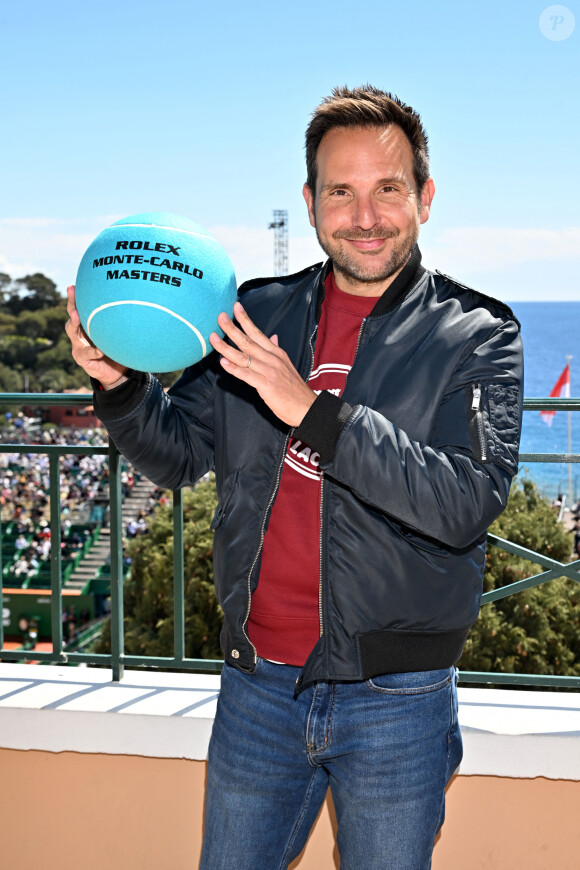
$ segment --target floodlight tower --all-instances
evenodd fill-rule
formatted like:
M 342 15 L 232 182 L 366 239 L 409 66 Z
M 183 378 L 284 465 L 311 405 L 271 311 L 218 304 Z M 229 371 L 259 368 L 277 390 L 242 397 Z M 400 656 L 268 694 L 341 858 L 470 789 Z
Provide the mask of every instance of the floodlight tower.
M 283 276 L 288 274 L 288 212 L 285 210 L 273 210 L 273 221 L 269 224 L 268 229 L 274 229 L 274 276 Z

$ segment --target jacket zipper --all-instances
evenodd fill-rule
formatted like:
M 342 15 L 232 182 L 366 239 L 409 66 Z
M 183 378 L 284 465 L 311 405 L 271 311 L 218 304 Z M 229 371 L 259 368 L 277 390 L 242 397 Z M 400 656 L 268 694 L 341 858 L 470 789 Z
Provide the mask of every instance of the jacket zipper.
M 323 526 L 324 504 L 324 472 L 321 471 L 320 511 L 320 537 L 319 548 L 320 552 L 319 575 L 319 621 L 320 637 L 324 635 L 323 607 Z M 358 353 L 364 328 L 367 319 L 365 316 L 361 323 L 357 340 L 353 362 L 353 366 Z M 348 378 L 348 373 L 345 382 L 345 389 Z
M 246 629 L 251 609 L 251 578 L 259 557 L 262 550 L 265 536 L 265 528 L 268 516 L 278 491 L 283 467 L 286 455 L 288 444 L 292 434 L 289 432 L 285 439 L 280 461 L 277 470 L 274 487 L 264 513 L 260 533 L 260 542 L 249 572 L 247 579 L 248 605 L 242 628 L 245 637 L 252 648 L 254 653 L 254 665 L 257 661 L 257 650 L 247 634 Z M 313 369 L 314 353 L 313 340 L 317 330 L 317 325 L 311 335 L 309 341 L 311 353 L 311 357 L 309 369 L 306 380 L 308 381 Z
M 254 665 L 257 661 L 257 650 L 247 634 L 246 629 L 251 609 L 251 578 L 262 549 L 265 535 L 265 527 L 268 515 L 277 493 L 278 489 L 287 448 L 290 438 L 290 433 L 285 438 L 281 461 L 279 462 L 273 491 L 266 507 L 260 532 L 260 542 L 249 572 L 247 580 L 248 604 L 244 622 L 242 628 L 244 635 L 254 651 Z
M 323 616 L 322 587 L 323 565 L 323 516 L 324 494 L 324 472 L 321 471 L 320 492 L 320 528 L 319 549 L 320 553 L 319 566 L 319 636 L 322 637 L 324 633 Z
M 481 461 L 486 461 L 487 457 L 487 453 L 483 419 L 483 415 L 480 407 L 481 403 L 482 390 L 479 384 L 474 384 L 472 387 L 472 396 L 473 394 L 471 409 L 476 412 L 475 415 L 475 421 L 479 442 L 481 457 Z
M 367 319 L 367 317 L 363 317 L 359 331 L 353 361 L 353 366 L 356 359 L 360 346 L 362 336 Z M 346 382 L 348 379 L 348 373 L 344 383 L 346 388 Z

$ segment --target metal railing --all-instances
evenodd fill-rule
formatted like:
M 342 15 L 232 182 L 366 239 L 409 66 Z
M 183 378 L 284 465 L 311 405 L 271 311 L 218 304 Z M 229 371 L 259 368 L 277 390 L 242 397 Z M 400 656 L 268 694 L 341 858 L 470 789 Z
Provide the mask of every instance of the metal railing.
M 114 682 L 120 680 L 125 666 L 145 666 L 219 673 L 222 663 L 218 660 L 187 658 L 185 654 L 185 620 L 183 526 L 183 503 L 181 490 L 173 491 L 174 633 L 174 653 L 173 657 L 127 655 L 124 650 L 122 514 L 120 455 L 114 443 L 110 439 L 107 448 L 89 445 L 0 444 L 0 453 L 48 455 L 49 461 L 51 553 L 51 608 L 52 652 L 19 649 L 4 650 L 3 620 L 0 620 L 0 659 L 4 661 L 37 661 L 55 664 L 91 664 L 111 667 Z M 66 455 L 107 455 L 109 465 L 109 478 L 111 561 L 110 583 L 111 605 L 111 653 L 67 652 L 63 647 L 60 476 L 59 459 Z M 488 538 L 489 543 L 540 566 L 546 570 L 520 581 L 485 593 L 482 598 L 482 605 L 519 593 L 560 577 L 566 577 L 580 583 L 580 560 L 563 563 L 491 534 Z M 461 671 L 460 679 L 463 683 L 525 685 L 580 689 L 580 677 L 488 672 Z M 87 394 L 0 394 L 0 407 L 31 405 L 36 406 L 87 406 Z M 533 398 L 524 400 L 524 411 L 556 410 L 580 411 L 580 399 Z M 580 454 L 531 453 L 520 455 L 520 463 L 580 463 Z M 2 569 L 0 548 L 0 576 Z

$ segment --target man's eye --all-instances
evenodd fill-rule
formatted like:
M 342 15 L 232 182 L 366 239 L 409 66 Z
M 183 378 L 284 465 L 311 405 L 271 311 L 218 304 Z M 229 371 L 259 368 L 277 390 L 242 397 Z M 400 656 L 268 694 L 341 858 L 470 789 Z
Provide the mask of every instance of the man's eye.
M 347 195 L 347 191 L 343 189 L 338 189 L 331 192 L 332 197 L 333 196 L 345 196 Z

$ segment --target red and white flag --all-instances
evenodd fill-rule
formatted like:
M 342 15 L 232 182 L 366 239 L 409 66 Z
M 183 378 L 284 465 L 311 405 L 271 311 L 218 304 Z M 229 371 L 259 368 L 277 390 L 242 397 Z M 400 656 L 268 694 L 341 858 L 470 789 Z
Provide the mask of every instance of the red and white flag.
M 568 363 L 563 370 L 550 394 L 550 398 L 570 398 L 570 367 Z M 551 426 L 553 418 L 555 415 L 556 411 L 550 410 L 540 411 L 540 415 L 547 425 Z

